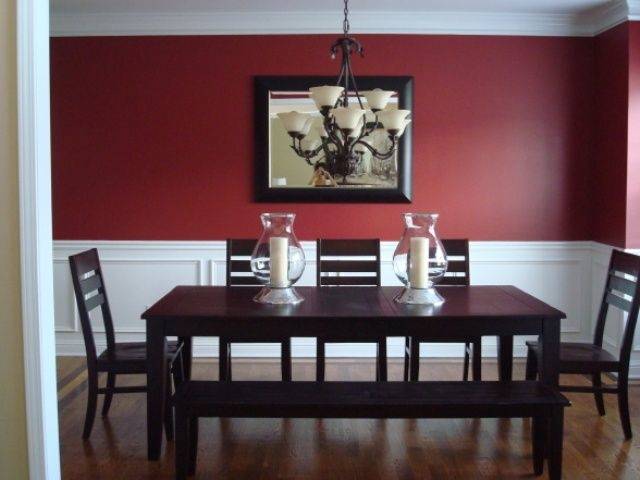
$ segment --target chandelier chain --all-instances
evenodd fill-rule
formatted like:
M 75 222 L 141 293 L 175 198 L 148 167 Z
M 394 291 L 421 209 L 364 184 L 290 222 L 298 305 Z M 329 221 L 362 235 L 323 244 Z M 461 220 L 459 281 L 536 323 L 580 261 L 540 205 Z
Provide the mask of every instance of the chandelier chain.
M 348 6 L 348 0 L 344 0 L 344 13 L 343 28 L 343 32 L 345 36 L 347 36 L 349 32 L 350 26 L 348 18 L 349 9 Z

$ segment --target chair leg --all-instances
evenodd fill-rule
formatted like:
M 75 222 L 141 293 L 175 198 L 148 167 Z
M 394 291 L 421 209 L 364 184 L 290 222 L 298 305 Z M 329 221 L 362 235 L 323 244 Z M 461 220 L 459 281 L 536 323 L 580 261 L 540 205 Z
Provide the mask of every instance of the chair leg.
M 625 437 L 628 440 L 632 438 L 632 430 L 630 420 L 628 393 L 628 372 L 620 372 L 618 380 L 618 402 L 620 418 Z
M 229 353 L 230 345 L 227 339 L 223 337 L 219 337 L 219 381 L 230 381 L 230 378 L 228 378 L 228 373 L 230 369 L 228 363 L 230 358 Z
M 316 382 L 323 382 L 325 379 L 325 365 L 326 361 L 325 354 L 325 347 L 326 345 L 324 339 L 318 337 L 317 340 L 316 370 Z
M 111 404 L 113 396 L 113 390 L 115 386 L 116 382 L 116 377 L 115 373 L 108 372 L 107 376 L 107 380 L 105 396 L 103 402 L 103 406 L 101 414 L 105 418 L 108 414 Z
M 597 409 L 600 416 L 604 416 L 606 412 L 605 413 L 605 408 L 603 398 L 603 393 L 600 391 L 594 391 L 594 396 Z M 594 373 L 592 376 L 592 384 L 595 390 L 602 387 L 601 374 L 599 373 Z
M 292 369 L 291 346 L 291 338 L 287 338 L 282 343 L 281 349 L 282 349 L 281 355 L 281 359 L 282 381 L 292 381 Z
M 88 379 L 87 402 L 86 412 L 82 438 L 86 440 L 90 436 L 96 414 L 98 390 L 98 373 L 95 371 L 89 371 Z
M 174 414 L 172 390 L 172 381 L 171 368 L 167 368 L 166 381 L 165 404 L 165 415 L 164 419 L 165 429 L 165 433 L 167 441 L 173 441 L 174 437 Z
M 405 337 L 404 360 L 404 364 L 403 379 L 405 382 L 409 381 L 410 358 L 411 350 L 411 337 Z
M 189 420 L 180 407 L 176 407 L 176 441 L 174 450 L 175 456 L 175 476 L 176 480 L 186 480 L 189 468 L 189 452 L 190 448 L 189 441 Z
M 189 421 L 189 447 L 188 472 L 191 476 L 195 474 L 197 463 L 198 441 L 198 435 L 199 437 L 198 428 L 198 417 L 192 417 Z
M 376 372 L 376 381 L 382 382 L 386 382 L 388 378 L 387 367 L 387 352 L 386 337 L 378 340 L 377 345 Z
M 550 480 L 561 480 L 562 476 L 563 435 L 564 411 L 564 407 L 554 407 L 552 416 L 550 420 L 548 461 L 549 475 Z
M 411 338 L 411 350 L 410 373 L 410 381 L 418 381 L 419 377 L 420 348 L 420 341 L 416 338 Z
M 482 346 L 481 339 L 477 340 L 472 342 L 472 361 L 473 381 L 482 381 Z
M 538 476 L 542 475 L 544 468 L 544 453 L 545 433 L 548 429 L 547 419 L 543 417 L 534 417 L 532 420 L 532 446 L 533 460 L 534 474 Z
M 470 343 L 465 343 L 464 350 L 463 371 L 463 381 L 468 381 L 469 377 L 469 368 L 470 356 L 469 352 L 470 348 Z
M 528 348 L 526 366 L 526 380 L 535 380 L 537 376 L 538 369 L 537 364 L 537 354 L 532 348 Z

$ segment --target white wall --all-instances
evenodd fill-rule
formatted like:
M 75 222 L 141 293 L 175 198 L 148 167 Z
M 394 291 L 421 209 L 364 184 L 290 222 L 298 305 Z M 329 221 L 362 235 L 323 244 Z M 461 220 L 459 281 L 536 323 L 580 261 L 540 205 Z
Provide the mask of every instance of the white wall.
M 56 310 L 57 347 L 59 355 L 83 355 L 84 350 L 68 267 L 68 255 L 93 247 L 99 248 L 119 340 L 144 340 L 144 323 L 139 316 L 147 307 L 177 284 L 223 285 L 225 280 L 225 245 L 223 241 L 201 242 L 156 242 L 56 241 L 54 245 L 54 271 Z M 513 284 L 567 313 L 567 318 L 562 324 L 563 340 L 588 341 L 592 335 L 592 323 L 600 296 L 609 248 L 590 242 L 471 242 L 471 276 L 473 284 Z M 354 344 L 342 344 L 329 347 L 327 355 L 345 357 L 374 356 L 374 346 Z M 400 285 L 390 265 L 396 242 L 382 242 L 382 276 L 384 285 Z M 278 347 L 268 344 L 234 346 L 234 355 L 256 357 L 278 356 Z M 462 345 L 435 344 L 423 348 L 423 355 L 439 357 L 462 356 Z M 315 243 L 303 242 L 308 261 L 300 285 L 313 285 L 315 281 Z M 315 340 L 310 338 L 300 338 L 293 341 L 293 355 L 311 357 L 315 356 Z M 196 339 L 195 354 L 205 356 L 217 355 L 217 338 Z M 389 356 L 402 356 L 401 339 L 389 339 Z M 484 356 L 495 356 L 495 338 L 484 338 Z M 514 354 L 521 356 L 525 353 L 523 338 L 517 338 Z M 615 331 L 607 339 L 609 348 L 615 349 L 619 340 Z M 98 344 L 104 345 L 104 338 L 99 338 Z

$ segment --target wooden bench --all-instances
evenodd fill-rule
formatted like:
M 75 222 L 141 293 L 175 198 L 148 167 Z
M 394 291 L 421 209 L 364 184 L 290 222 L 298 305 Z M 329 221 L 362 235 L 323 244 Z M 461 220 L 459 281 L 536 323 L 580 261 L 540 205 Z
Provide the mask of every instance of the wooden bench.
M 561 479 L 563 423 L 563 410 L 569 403 L 565 397 L 540 383 L 531 381 L 513 382 L 308 382 L 234 382 L 188 381 L 179 386 L 174 398 L 176 413 L 176 443 L 175 447 L 176 479 L 181 480 L 195 473 L 198 435 L 198 417 L 304 418 L 532 418 L 533 462 L 536 475 L 542 475 L 545 455 L 548 459 L 550 479 Z

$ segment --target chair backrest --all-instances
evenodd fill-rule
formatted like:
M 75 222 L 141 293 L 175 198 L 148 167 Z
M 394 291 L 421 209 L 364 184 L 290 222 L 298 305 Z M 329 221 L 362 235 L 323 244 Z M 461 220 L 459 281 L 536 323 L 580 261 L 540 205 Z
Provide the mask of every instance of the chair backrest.
M 101 308 L 107 344 L 107 352 L 115 353 L 115 339 L 113 323 L 103 276 L 97 249 L 94 248 L 69 257 L 70 266 L 76 301 L 84 339 L 88 362 L 95 362 L 97 358 L 95 343 L 90 320 L 90 312 L 99 307 Z
M 227 239 L 226 270 L 226 286 L 260 286 L 262 285 L 253 274 L 251 269 L 250 258 L 257 242 L 257 239 Z
M 632 349 L 640 302 L 640 256 L 633 255 L 619 250 L 613 250 L 610 261 L 601 305 L 597 321 L 594 338 L 594 345 L 602 346 L 606 320 L 610 307 L 614 307 L 628 314 L 627 321 L 623 336 L 619 359 L 623 367 L 628 368 Z
M 453 285 L 466 286 L 470 285 L 469 249 L 469 239 L 444 239 L 441 240 L 447 255 L 448 263 L 448 267 L 444 277 L 439 280 L 438 285 L 443 285 L 448 286 Z
M 316 247 L 317 273 L 317 286 L 381 286 L 380 260 L 380 239 L 318 239 Z

